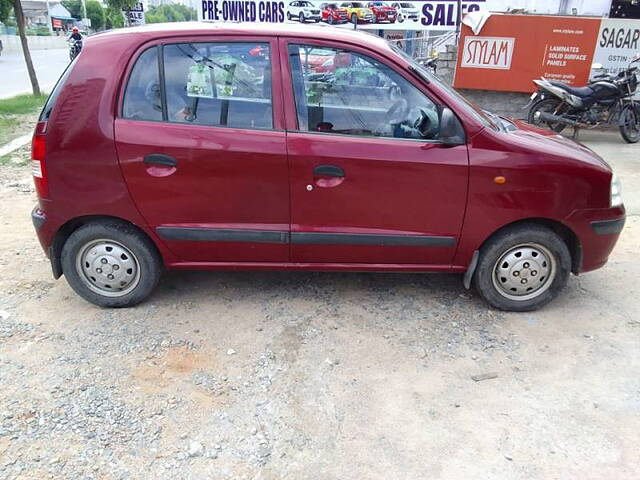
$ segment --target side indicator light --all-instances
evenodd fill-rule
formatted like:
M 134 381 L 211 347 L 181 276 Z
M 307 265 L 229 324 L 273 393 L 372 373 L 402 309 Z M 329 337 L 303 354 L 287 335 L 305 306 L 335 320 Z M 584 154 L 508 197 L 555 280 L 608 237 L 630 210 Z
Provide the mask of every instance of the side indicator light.
M 501 185 L 506 183 L 506 178 L 503 176 L 497 176 L 493 178 L 494 183 Z

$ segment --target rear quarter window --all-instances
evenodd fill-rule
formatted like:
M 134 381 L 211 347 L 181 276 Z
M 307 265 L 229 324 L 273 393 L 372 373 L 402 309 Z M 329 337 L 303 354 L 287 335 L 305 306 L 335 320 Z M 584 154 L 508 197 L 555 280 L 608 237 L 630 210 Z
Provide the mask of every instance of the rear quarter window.
M 163 113 L 159 75 L 158 60 L 158 52 L 157 47 L 151 47 L 143 52 L 138 58 L 131 72 L 127 85 L 124 97 L 123 106 L 123 117 L 128 119 L 154 121 L 161 121 L 163 118 Z
M 51 114 L 59 96 L 63 89 L 77 60 L 78 56 L 68 65 L 56 84 L 52 92 L 48 98 L 39 117 L 39 121 L 42 122 L 48 121 Z

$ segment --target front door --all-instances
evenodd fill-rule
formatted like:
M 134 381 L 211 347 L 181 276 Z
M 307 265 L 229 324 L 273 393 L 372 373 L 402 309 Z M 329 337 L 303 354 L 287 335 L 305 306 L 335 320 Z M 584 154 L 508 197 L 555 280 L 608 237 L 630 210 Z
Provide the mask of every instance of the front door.
M 185 262 L 285 262 L 289 260 L 289 190 L 285 138 L 283 130 L 279 84 L 272 80 L 272 71 L 278 71 L 277 45 L 270 39 L 227 38 L 223 41 L 177 40 L 148 48 L 138 56 L 129 76 L 120 116 L 115 125 L 116 144 L 122 171 L 134 201 L 149 225 L 172 252 Z
M 284 94 L 296 108 L 287 110 L 287 145 L 291 171 L 291 255 L 294 262 L 393 264 L 419 264 L 446 269 L 451 263 L 460 233 L 466 201 L 468 174 L 468 158 L 466 145 L 447 146 L 438 141 L 440 105 L 409 81 L 409 76 L 389 67 L 381 57 L 356 47 L 347 51 L 326 41 L 303 45 L 293 40 L 282 40 L 281 48 L 286 49 L 292 85 Z

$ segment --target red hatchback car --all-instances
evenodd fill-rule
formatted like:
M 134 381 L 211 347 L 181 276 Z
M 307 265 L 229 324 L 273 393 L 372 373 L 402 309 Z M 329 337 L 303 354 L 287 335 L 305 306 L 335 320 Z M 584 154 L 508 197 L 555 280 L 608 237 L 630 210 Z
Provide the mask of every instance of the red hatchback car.
M 500 118 L 477 108 L 382 39 L 362 33 L 317 26 L 175 24 L 125 29 L 88 38 L 81 54 L 64 73 L 42 111 L 33 140 L 33 171 L 39 202 L 31 216 L 56 278 L 64 274 L 74 291 L 99 306 L 126 307 L 144 300 L 158 283 L 163 267 L 187 269 L 282 269 L 461 273 L 493 307 L 509 310 L 532 310 L 550 301 L 564 286 L 571 271 L 576 274 L 604 266 L 625 222 L 625 210 L 610 167 L 589 149 L 556 134 Z M 340 56 L 335 71 L 315 74 L 306 60 L 316 54 Z

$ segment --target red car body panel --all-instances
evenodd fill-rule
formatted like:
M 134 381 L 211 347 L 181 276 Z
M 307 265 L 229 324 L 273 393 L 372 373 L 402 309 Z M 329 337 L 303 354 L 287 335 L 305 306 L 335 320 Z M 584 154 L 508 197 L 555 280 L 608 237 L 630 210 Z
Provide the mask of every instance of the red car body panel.
M 442 271 L 463 272 L 469 265 L 473 255 L 494 232 L 511 223 L 532 219 L 555 223 L 575 235 L 580 245 L 576 272 L 597 268 L 605 263 L 619 234 L 596 234 L 590 222 L 624 219 L 624 207 L 609 208 L 610 168 L 589 150 L 556 135 L 520 124 L 518 132 L 498 132 L 486 126 L 448 90 L 436 82 L 425 83 L 383 40 L 336 28 L 328 42 L 325 28 L 289 25 L 284 29 L 268 25 L 187 24 L 136 28 L 88 37 L 46 125 L 46 168 L 49 185 L 48 197 L 39 199 L 37 233 L 56 270 L 61 243 L 74 224 L 87 217 L 105 216 L 122 219 L 139 227 L 155 243 L 167 267 L 187 268 Z M 273 130 L 265 131 L 126 120 L 119 117 L 122 92 L 132 63 L 143 47 L 159 42 L 219 40 L 270 41 L 273 66 Z M 434 100 L 451 108 L 464 126 L 468 144 L 452 147 L 435 142 L 299 132 L 286 46 L 290 41 L 353 49 L 385 63 Z M 279 232 L 301 241 L 237 242 L 213 242 L 159 238 L 157 227 L 183 227 L 255 232 Z M 151 169 L 141 161 L 146 154 L 168 151 L 179 160 L 178 173 Z M 340 164 L 346 173 L 342 185 L 313 175 L 313 167 L 325 163 Z M 380 246 L 359 242 L 361 234 L 409 238 L 409 242 Z M 413 240 L 436 238 L 431 246 L 407 245 Z M 329 241 L 307 242 L 305 234 L 320 234 Z M 335 234 L 346 235 L 347 243 L 330 240 Z M 493 180 L 502 175 L 507 181 L 500 185 Z

